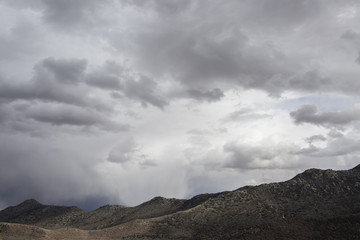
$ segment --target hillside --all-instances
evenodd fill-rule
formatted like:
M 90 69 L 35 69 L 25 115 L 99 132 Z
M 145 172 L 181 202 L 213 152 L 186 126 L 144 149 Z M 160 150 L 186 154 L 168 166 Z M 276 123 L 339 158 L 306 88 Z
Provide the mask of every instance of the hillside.
M 28 200 L 17 206 L 7 208 L 0 212 L 0 222 L 8 222 L 0 225 L 0 238 L 5 239 L 62 239 L 135 239 L 286 239 L 360 239 L 360 165 L 352 169 L 341 171 L 310 169 L 285 182 L 243 187 L 233 191 L 214 194 L 202 194 L 188 200 L 169 199 L 157 197 L 136 207 L 112 206 L 105 206 L 91 212 L 86 212 L 74 207 L 45 206 L 33 200 Z

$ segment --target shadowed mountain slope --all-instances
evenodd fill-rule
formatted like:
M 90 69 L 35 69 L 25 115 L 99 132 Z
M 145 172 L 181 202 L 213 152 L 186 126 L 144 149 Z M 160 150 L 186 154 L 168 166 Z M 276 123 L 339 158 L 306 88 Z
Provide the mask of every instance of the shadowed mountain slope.
M 142 219 L 158 217 L 189 209 L 200 204 L 213 197 L 220 194 L 201 194 L 189 200 L 169 199 L 161 197 L 156 197 L 147 202 L 141 204 L 135 207 L 127 207 L 119 205 L 107 205 L 99 208 L 91 212 L 86 212 L 76 207 L 51 206 L 42 204 L 33 199 L 27 200 L 16 206 L 7 208 L 0 212 L 0 222 L 19 223 L 32 225 L 50 229 L 54 229 L 68 227 L 73 227 L 81 229 L 100 229 L 114 226 L 137 219 Z
M 67 226 L 73 224 L 76 219 L 82 215 L 86 214 L 86 212 L 77 207 L 51 206 L 44 205 L 40 203 L 33 199 L 29 199 L 18 205 L 13 207 L 9 207 L 1 211 L 0 212 L 0 222 L 8 222 L 26 224 L 44 226 L 43 222 L 48 227 Z
M 105 206 L 88 213 L 74 207 L 45 206 L 33 200 L 29 200 L 15 207 L 10 207 L 0 212 L 0 221 L 33 225 L 43 227 L 47 229 L 24 225 L 24 229 L 33 228 L 30 232 L 43 234 L 43 239 L 52 239 L 48 237 L 62 236 L 62 239 L 80 239 L 84 236 L 88 239 L 96 239 L 100 236 L 104 239 L 248 239 L 314 239 L 318 238 L 335 239 L 360 239 L 360 165 L 352 169 L 345 171 L 341 171 L 310 169 L 285 182 L 242 187 L 234 191 L 214 194 L 201 194 L 189 200 L 168 199 L 157 197 L 136 207 L 131 208 L 120 206 Z M 0 237 L 11 239 L 19 225 L 7 223 L 2 223 Z M 65 229 L 47 230 L 53 228 L 62 228 L 71 226 L 75 229 Z M 81 229 L 99 229 L 95 231 L 79 230 Z M 69 237 L 64 236 L 72 231 Z M 72 238 L 77 234 L 78 238 Z

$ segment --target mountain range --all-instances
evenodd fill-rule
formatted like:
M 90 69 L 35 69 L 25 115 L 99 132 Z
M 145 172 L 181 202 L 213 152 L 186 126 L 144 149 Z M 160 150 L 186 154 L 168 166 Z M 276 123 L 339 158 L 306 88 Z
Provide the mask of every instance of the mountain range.
M 127 207 L 119 205 L 107 205 L 90 212 L 74 207 L 44 205 L 33 199 L 27 200 L 16 206 L 8 207 L 0 212 L 0 240 L 61 239 L 220 239 L 360 239 L 360 164 L 353 169 L 340 171 L 328 170 L 310 169 L 285 182 L 265 184 L 257 186 L 245 186 L 236 190 L 212 194 L 201 194 L 187 200 L 170 198 L 156 197 L 136 207 Z

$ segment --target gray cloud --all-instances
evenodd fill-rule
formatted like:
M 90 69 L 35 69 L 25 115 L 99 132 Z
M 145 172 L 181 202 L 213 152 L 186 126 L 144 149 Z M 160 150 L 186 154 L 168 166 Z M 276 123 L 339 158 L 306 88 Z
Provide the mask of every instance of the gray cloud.
M 0 181 L 4 183 L 0 187 L 1 200 L 8 204 L 17 204 L 26 199 L 35 198 L 44 203 L 52 204 L 61 203 L 80 203 L 82 207 L 89 207 L 93 208 L 97 207 L 102 203 L 110 203 L 112 198 L 103 191 L 101 195 L 103 200 L 91 206 L 85 206 L 85 199 L 91 199 L 99 196 L 99 176 L 92 169 L 93 162 L 92 158 L 94 146 L 87 145 L 88 150 L 74 157 L 79 150 L 80 144 L 73 144 L 82 137 L 78 136 L 71 136 L 73 143 L 62 142 L 60 145 L 57 140 L 49 138 L 45 139 L 34 139 L 25 135 L 8 137 L 0 135 L 0 158 L 2 166 L 0 170 Z M 61 151 L 65 147 L 67 152 Z M 79 141 L 83 144 L 89 144 L 82 141 Z
M 134 4 L 138 6 L 149 8 L 153 8 L 156 12 L 162 16 L 170 16 L 185 14 L 192 10 L 204 16 L 208 17 L 217 12 L 218 12 L 218 17 L 227 22 L 231 20 L 235 21 L 238 20 L 243 22 L 245 26 L 249 26 L 252 28 L 262 28 L 270 27 L 273 29 L 288 29 L 306 22 L 310 21 L 319 17 L 319 14 L 323 13 L 326 10 L 321 8 L 322 2 L 318 1 L 305 0 L 293 2 L 291 2 L 284 0 L 274 0 L 270 1 L 262 0 L 255 2 L 247 0 L 241 2 L 235 1 L 230 1 L 226 4 L 220 4 L 216 1 L 209 1 L 206 5 L 200 0 L 191 1 L 187 0 L 179 2 L 153 0 L 144 2 L 144 1 L 134 0 L 136 1 L 127 1 L 128 4 Z M 223 14 L 228 11 L 228 15 Z
M 137 144 L 133 138 L 127 138 L 120 142 L 111 148 L 109 152 L 106 160 L 110 162 L 122 164 L 125 167 L 130 164 L 134 165 L 135 164 L 139 166 L 143 169 L 145 169 L 149 167 L 153 167 L 157 166 L 157 164 L 145 154 L 142 151 L 141 147 L 137 145 Z
M 60 29 L 67 30 L 77 29 L 78 30 L 84 27 L 95 26 L 103 22 L 101 17 L 99 14 L 99 10 L 110 1 L 82 0 L 64 0 L 60 1 L 54 0 L 40 0 L 44 8 L 42 13 L 45 22 L 50 24 Z
M 129 130 L 129 125 L 121 123 L 111 120 L 113 111 L 109 103 L 104 103 L 102 98 L 98 97 L 94 97 L 94 89 L 90 88 L 85 82 L 88 74 L 86 73 L 87 61 L 83 59 L 63 59 L 47 58 L 35 65 L 32 79 L 26 82 L 14 81 L 14 83 L 3 77 L 0 80 L 0 100 L 7 116 L 1 118 L 3 123 L 7 119 L 7 126 L 14 130 L 33 135 L 41 135 L 47 131 L 45 127 L 40 127 L 40 124 L 35 124 L 29 120 L 35 120 L 39 123 L 47 123 L 54 126 L 75 126 L 83 128 L 95 128 L 103 130 L 116 132 Z M 113 66 L 108 62 L 106 70 L 110 73 L 114 71 Z
M 93 90 L 88 87 L 95 87 L 107 90 L 113 90 L 122 92 L 127 97 L 134 100 L 140 101 L 142 105 L 146 107 L 149 104 L 163 109 L 169 103 L 166 99 L 157 93 L 157 83 L 150 78 L 142 75 L 130 75 L 122 71 L 121 66 L 109 61 L 98 71 L 90 73 L 86 73 L 86 69 L 87 61 L 83 59 L 71 59 L 67 60 L 63 59 L 46 58 L 35 66 L 35 70 L 33 78 L 29 82 L 23 83 L 13 84 L 4 78 L 0 78 L 0 100 L 6 101 L 27 100 L 36 100 L 56 102 L 94 108 L 98 110 L 109 110 L 110 106 L 105 104 L 100 99 L 96 99 L 90 95 Z
M 312 155 L 315 153 L 319 152 L 320 150 L 320 149 L 316 147 L 311 143 L 309 143 L 309 145 L 307 147 L 301 148 L 300 149 L 293 152 L 296 155 L 303 155 L 307 156 Z
M 350 155 L 355 153 L 355 154 L 360 152 L 360 141 L 345 137 L 343 138 L 338 138 L 328 144 L 326 148 L 323 149 L 314 156 L 321 157 L 333 157 L 350 156 Z
M 146 107 L 148 103 L 149 104 L 153 105 L 162 109 L 168 104 L 167 100 L 161 96 L 156 94 L 155 91 L 157 84 L 155 81 L 150 78 L 141 75 L 137 80 L 133 78 L 126 79 L 123 84 L 123 91 L 126 96 L 132 99 L 134 99 L 139 100 L 144 107 Z
M 212 133 L 211 131 L 198 129 L 191 129 L 193 130 L 189 130 L 187 133 L 187 134 L 197 136 L 202 136 L 211 135 Z
M 8 33 L 0 33 L 0 61 L 4 61 L 15 60 L 21 57 L 28 56 L 42 50 L 38 42 L 41 38 L 41 33 L 35 24 L 30 21 L 25 21 L 23 20 L 15 24 L 15 26 L 11 27 Z
M 253 27 L 258 27 L 262 28 L 265 26 L 272 28 L 270 29 L 284 30 L 288 30 L 301 24 L 305 24 L 317 18 L 324 10 L 321 5 L 320 1 L 305 0 L 299 1 L 273 0 L 273 1 L 260 0 L 262 1 L 256 2 L 247 1 L 249 8 L 250 12 L 247 14 L 248 20 Z
M 224 93 L 218 88 L 214 88 L 214 89 L 206 91 L 203 91 L 195 89 L 190 89 L 186 91 L 187 95 L 191 98 L 195 99 L 199 101 L 203 101 L 212 102 L 219 101 L 223 96 L 224 98 Z
M 155 194 L 181 198 L 204 191 L 219 191 L 236 188 L 247 183 L 280 180 L 280 175 L 288 177 L 306 167 L 335 168 L 347 168 L 359 161 L 359 110 L 353 106 L 358 102 L 360 83 L 358 79 L 360 67 L 353 62 L 359 55 L 359 6 L 352 0 L 337 1 L 333 0 L 245 0 L 209 1 L 195 0 L 170 1 L 166 0 L 104 0 L 0 0 L 2 27 L 0 31 L 0 182 L 0 205 L 7 206 L 31 197 L 50 203 L 83 204 L 87 201 L 126 203 L 132 205 L 146 200 Z M 299 108 L 291 113 L 292 122 L 286 118 L 289 107 L 308 102 L 315 103 L 319 109 L 312 105 Z M 328 127 L 329 134 L 317 135 L 313 127 L 301 123 L 308 123 Z M 222 119 L 217 113 L 229 113 Z M 305 140 L 306 146 L 294 145 Z M 259 128 L 248 129 L 249 123 Z M 131 120 L 131 132 L 126 132 L 129 126 Z M 247 110 L 238 106 L 250 106 Z M 332 109 L 347 109 L 336 112 Z M 168 111 L 159 111 L 153 107 Z
M 315 105 L 303 105 L 300 109 L 290 112 L 290 115 L 294 120 L 296 124 L 308 123 L 317 125 L 328 126 L 326 127 L 332 126 L 336 126 L 341 127 L 347 124 L 360 120 L 360 109 L 351 109 L 335 112 L 327 112 L 317 113 L 317 109 Z
M 270 146 L 271 144 L 266 146 L 262 145 L 256 146 L 250 146 L 245 144 L 241 144 L 234 142 L 228 142 L 223 146 L 223 151 L 229 155 L 229 156 L 224 165 L 224 167 L 228 168 L 243 169 L 289 169 L 301 167 L 301 163 L 293 156 L 294 151 L 293 147 L 284 145 L 282 146 L 278 145 Z
M 224 122 L 237 122 L 247 120 L 258 119 L 272 117 L 269 114 L 257 111 L 255 109 L 247 108 L 243 108 L 230 113 L 227 116 L 221 120 Z
M 78 82 L 83 79 L 83 75 L 85 70 L 87 66 L 87 61 L 84 59 L 71 59 L 67 60 L 61 59 L 48 58 L 43 60 L 40 68 L 39 71 L 43 71 L 43 67 L 48 72 L 52 74 L 52 78 L 56 81 L 67 83 L 74 83 Z
M 263 90 L 276 97 L 287 90 L 306 91 L 340 91 L 356 93 L 355 86 L 349 88 L 350 78 L 339 83 L 308 63 L 301 55 L 284 49 L 275 37 L 263 39 L 253 32 L 263 32 L 264 35 L 273 36 L 277 33 L 286 38 L 299 27 L 300 34 L 312 34 L 316 29 L 309 28 L 307 24 L 316 24 L 314 28 L 340 13 L 338 8 L 346 7 L 351 2 L 345 1 L 342 5 L 332 1 L 328 2 L 304 0 L 293 2 L 278 0 L 254 2 L 250 1 L 230 1 L 226 4 L 220 4 L 216 1 L 209 1 L 205 4 L 200 1 L 183 1 L 179 3 L 164 1 L 127 1 L 119 4 L 115 1 L 67 1 L 44 0 L 32 7 L 42 10 L 44 21 L 65 30 L 75 28 L 84 30 L 96 27 L 99 34 L 121 53 L 132 59 L 137 68 L 145 70 L 147 77 L 154 79 L 168 75 L 181 84 L 184 89 L 190 89 L 189 97 L 198 97 L 217 88 L 224 90 L 235 85 L 239 87 Z M 111 9 L 121 10 L 134 6 L 133 10 L 137 17 L 131 20 L 132 27 L 124 30 L 122 27 L 106 28 L 113 25 L 108 20 L 115 15 L 103 16 L 102 12 L 111 13 Z M 120 88 L 117 77 L 106 75 L 100 80 L 99 74 L 95 74 L 89 78 L 89 84 L 104 88 Z M 350 29 L 342 32 L 342 39 L 349 41 L 357 41 L 358 34 Z M 164 101 L 155 100 L 153 96 L 151 100 L 157 106 L 165 106 Z M 204 94 L 190 93 L 194 90 L 203 92 Z M 302 26 L 308 27 L 309 31 L 302 31 Z M 25 2 L 16 5 L 29 5 Z M 212 18 L 216 14 L 216 19 Z
M 136 26 L 126 37 L 117 31 L 107 35 L 111 44 L 121 52 L 129 53 L 137 65 L 156 76 L 170 76 L 180 83 L 187 89 L 209 89 L 226 86 L 263 90 L 274 96 L 278 96 L 288 90 L 311 92 L 318 91 L 342 91 L 355 93 L 354 88 L 348 88 L 350 79 L 340 82 L 336 81 L 316 67 L 298 53 L 294 54 L 277 44 L 278 38 L 270 38 L 263 41 L 258 41 L 265 35 L 278 33 L 286 38 L 298 28 L 301 34 L 312 34 L 312 32 L 302 32 L 302 27 L 313 23 L 317 26 L 338 13 L 340 7 L 334 2 L 326 2 L 305 0 L 293 2 L 281 0 L 255 2 L 247 1 L 230 1 L 226 4 L 221 4 L 215 1 L 208 1 L 206 5 L 199 1 L 186 2 L 179 4 L 154 1 L 145 3 L 133 2 L 140 9 L 138 13 L 148 21 L 136 21 Z M 147 17 L 144 12 L 155 13 L 157 17 Z M 250 34 L 255 31 L 264 32 L 261 36 Z M 317 31 L 309 27 L 310 31 Z M 217 16 L 215 20 L 212 16 Z
M 124 131 L 129 130 L 129 126 L 127 125 L 114 122 L 103 116 L 94 110 L 60 104 L 39 104 L 34 107 L 31 107 L 29 111 L 26 114 L 26 116 L 40 122 L 48 123 L 59 126 L 64 125 L 68 125 L 88 127 L 97 127 L 109 131 Z
M 358 51 L 358 56 L 355 60 L 355 62 L 360 64 L 360 34 L 357 33 L 357 32 L 350 30 L 348 30 L 342 34 L 341 37 L 341 38 L 345 40 L 353 47 Z
M 86 61 L 81 59 L 63 60 L 56 60 L 52 58 L 47 58 L 34 66 L 34 76 L 30 81 L 13 83 L 10 80 L 2 78 L 0 82 L 0 99 L 4 101 L 29 100 L 37 100 L 48 101 L 92 107 L 99 109 L 105 109 L 109 108 L 99 100 L 88 96 L 88 89 L 80 85 L 76 86 L 83 76 L 86 65 Z
M 344 136 L 344 134 L 340 132 L 335 129 L 331 129 L 328 134 L 329 137 L 334 138 L 339 138 Z
M 339 160 L 342 158 L 340 157 L 348 156 L 348 157 L 354 154 L 356 159 L 357 154 L 360 150 L 360 141 L 355 139 L 348 138 L 347 136 L 341 136 L 343 137 L 338 137 L 333 139 L 333 140 L 327 142 L 326 146 L 322 148 L 318 147 L 316 147 L 310 143 L 308 147 L 304 148 L 302 148 L 298 151 L 295 152 L 295 154 L 305 155 L 316 158 L 316 159 L 323 158 L 328 159 L 330 162 L 331 158 Z
M 120 84 L 121 79 L 120 79 L 126 70 L 125 71 L 124 67 L 112 61 L 106 61 L 104 65 L 99 69 L 89 74 L 86 78 L 86 83 L 97 87 L 109 90 L 121 90 L 121 82 Z
M 306 138 L 306 141 L 311 144 L 314 142 L 321 141 L 325 141 L 327 140 L 325 136 L 324 138 L 324 136 L 320 134 L 321 135 L 314 135 L 310 137 Z
M 7 105 L 1 104 L 0 105 L 0 124 L 5 122 L 9 120 L 10 119 L 11 119 L 12 112 L 11 111 L 8 107 Z
M 273 46 L 266 44 L 258 46 L 251 46 L 248 41 L 246 36 L 239 31 L 236 27 L 225 28 L 225 26 L 216 26 L 213 32 L 207 22 L 204 26 L 200 25 L 197 28 L 186 26 L 190 23 L 184 23 L 180 22 L 172 23 L 178 28 L 163 26 L 152 26 L 150 30 L 139 33 L 135 40 L 136 44 L 133 49 L 141 58 L 137 59 L 139 64 L 150 71 L 155 75 L 164 74 L 169 74 L 188 88 L 192 89 L 206 86 L 216 88 L 216 83 L 220 78 L 223 83 L 227 82 L 248 88 L 264 89 L 273 92 L 283 91 L 283 82 L 290 76 L 292 69 L 295 70 L 296 64 Z M 113 42 L 117 42 L 116 37 Z M 120 45 L 118 48 L 122 50 Z
M 147 107 L 148 104 L 150 104 L 161 109 L 168 105 L 168 100 L 164 97 L 158 94 L 158 84 L 152 79 L 148 77 L 134 72 L 127 68 L 116 63 L 117 62 L 107 61 L 101 68 L 89 74 L 86 78 L 86 84 L 107 90 L 112 90 L 112 96 L 116 98 L 120 98 L 124 96 L 137 101 L 140 101 L 143 107 Z
M 344 32 L 341 36 L 342 39 L 346 40 L 352 44 L 356 47 L 360 47 L 360 36 L 357 32 L 350 30 L 348 30 Z
M 120 90 L 121 88 L 121 86 L 119 78 L 117 76 L 109 75 L 104 75 L 97 73 L 92 73 L 94 74 L 90 74 L 87 78 L 87 84 L 95 86 L 101 88 L 111 90 Z
M 331 86 L 333 83 L 332 79 L 322 77 L 318 71 L 316 70 L 310 70 L 312 71 L 308 71 L 301 75 L 292 77 L 289 81 L 289 86 L 288 86 L 290 89 L 294 89 L 306 91 L 311 92 Z
M 108 161 L 116 163 L 125 163 L 134 160 L 134 154 L 139 150 L 134 141 L 131 137 L 118 144 L 111 149 L 108 155 L 107 160 Z

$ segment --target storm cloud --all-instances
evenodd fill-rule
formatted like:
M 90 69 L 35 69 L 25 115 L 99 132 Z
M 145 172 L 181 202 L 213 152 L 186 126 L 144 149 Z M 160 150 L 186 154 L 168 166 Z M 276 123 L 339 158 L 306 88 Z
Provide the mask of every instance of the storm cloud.
M 81 106 L 86 106 L 98 108 L 105 107 L 100 105 L 102 104 L 94 99 L 88 96 L 88 90 L 77 84 L 82 80 L 86 66 L 86 61 L 82 59 L 58 60 L 51 58 L 47 58 L 34 66 L 34 74 L 31 79 L 31 80 L 24 83 L 11 81 L 7 79 L 2 79 L 0 82 L 0 99 L 5 101 L 28 100 L 36 100 L 47 101 L 71 104 Z
M 346 82 L 335 81 L 332 76 L 325 73 L 319 67 L 308 62 L 300 54 L 295 54 L 287 49 L 282 48 L 277 38 L 265 38 L 276 32 L 285 38 L 292 39 L 303 34 L 315 34 L 316 30 L 309 27 L 305 32 L 293 30 L 304 24 L 312 24 L 316 27 L 324 21 L 334 21 L 330 17 L 341 13 L 348 5 L 337 6 L 333 1 L 304 1 L 293 2 L 278 0 L 270 1 L 262 1 L 254 3 L 250 1 L 244 1 L 240 3 L 233 1 L 224 4 L 212 1 L 208 4 L 204 4 L 200 1 L 194 1 L 190 3 L 178 4 L 166 2 L 151 2 L 135 6 L 158 17 L 148 17 L 146 22 L 137 22 L 137 31 L 132 31 L 129 42 L 120 41 L 123 36 L 116 31 L 108 36 L 111 44 L 120 51 L 128 51 L 135 52 L 134 60 L 142 67 L 158 76 L 165 74 L 169 75 L 189 87 L 216 87 L 220 84 L 265 90 L 271 95 L 277 96 L 289 89 L 308 91 L 352 91 L 346 87 Z M 338 33 L 345 39 L 350 38 L 352 42 L 357 35 L 347 29 L 348 33 Z M 266 32 L 260 36 L 252 34 L 253 30 Z M 333 31 L 330 25 L 326 30 Z
M 31 108 L 26 114 L 26 116 L 40 122 L 48 123 L 54 125 L 70 125 L 79 126 L 90 127 L 94 126 L 104 130 L 113 131 L 129 130 L 129 126 L 124 124 L 117 123 L 108 119 L 97 112 L 87 109 L 72 106 L 68 106 L 59 104 L 51 105 L 45 104 L 41 104 Z
M 50 204 L 78 204 L 89 209 L 107 203 L 135 205 L 156 196 L 186 198 L 199 193 L 229 190 L 245 185 L 284 180 L 309 167 L 342 169 L 350 168 L 359 163 L 360 116 L 359 97 L 360 4 L 351 0 L 304 0 L 216 1 L 186 0 L 182 1 L 156 0 L 97 1 L 93 0 L 0 0 L 0 12 L 2 19 L 0 30 L 0 178 L 0 209 L 31 197 Z
M 290 115 L 294 120 L 296 124 L 307 123 L 318 125 L 327 126 L 344 126 L 353 122 L 360 121 L 360 109 L 347 109 L 342 111 L 334 112 L 325 112 L 319 113 L 315 105 L 303 105 L 300 109 L 290 112 Z

